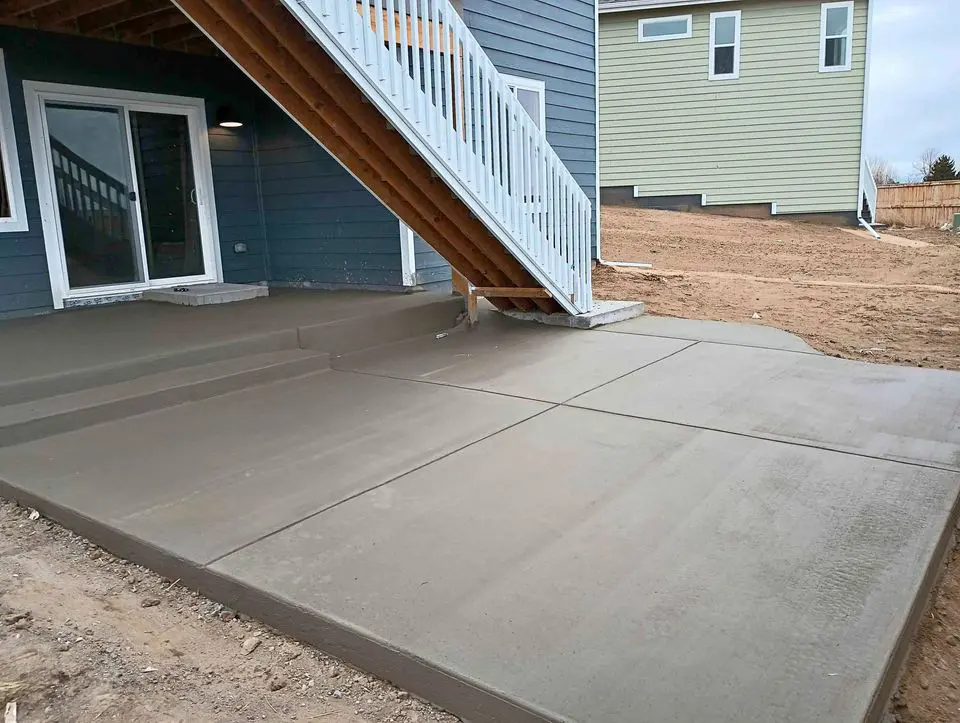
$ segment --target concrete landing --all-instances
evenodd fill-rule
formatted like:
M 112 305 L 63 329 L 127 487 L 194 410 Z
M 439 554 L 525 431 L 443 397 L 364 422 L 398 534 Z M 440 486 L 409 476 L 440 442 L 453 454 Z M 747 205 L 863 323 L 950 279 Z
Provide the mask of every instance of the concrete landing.
M 776 328 L 759 325 L 645 315 L 639 318 L 603 327 L 602 331 L 663 337 L 696 341 L 706 341 L 715 343 L 813 353 L 820 353 L 797 336 Z
M 596 301 L 591 311 L 581 314 L 573 315 L 562 313 L 549 314 L 537 311 L 529 312 L 514 310 L 508 310 L 503 313 L 509 317 L 525 321 L 531 321 L 554 326 L 582 329 L 590 329 L 631 319 L 641 316 L 645 310 L 645 303 L 636 301 Z
M 143 300 L 189 306 L 203 306 L 245 301 L 268 296 L 269 291 L 268 287 L 261 285 L 217 283 L 186 285 L 169 288 L 149 290 L 143 293 Z
M 503 318 L 498 322 L 333 358 L 333 369 L 0 449 L 0 493 L 22 500 L 104 545 L 432 700 L 473 723 L 513 721 L 784 723 L 879 721 L 905 649 L 947 544 L 960 490 L 960 373 L 873 366 L 792 350 L 738 344 L 735 330 L 712 329 L 724 342 L 531 326 Z

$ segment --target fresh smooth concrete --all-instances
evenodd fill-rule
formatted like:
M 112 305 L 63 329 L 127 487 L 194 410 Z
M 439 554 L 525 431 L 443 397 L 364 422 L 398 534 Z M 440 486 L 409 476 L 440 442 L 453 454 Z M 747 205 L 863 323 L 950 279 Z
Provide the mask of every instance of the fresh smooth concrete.
M 143 293 L 143 300 L 170 303 L 187 306 L 202 306 L 243 301 L 269 296 L 269 288 L 264 285 L 212 283 L 208 284 L 186 285 L 163 289 L 153 289 Z
M 863 363 L 810 354 L 786 353 L 774 350 L 701 343 L 672 358 L 670 364 L 645 368 L 573 400 L 572 404 L 597 410 L 809 445 L 910 462 L 960 469 L 960 375 L 955 372 Z
M 456 386 L 553 402 L 562 402 L 677 352 L 692 343 L 687 341 L 555 329 L 519 321 L 492 312 L 483 314 L 476 329 L 459 328 L 446 334 L 425 336 L 396 345 L 363 351 L 332 360 L 334 368 Z
M 525 312 L 517 310 L 509 310 L 504 312 L 507 316 L 524 321 L 533 321 L 549 325 L 581 329 L 588 329 L 623 321 L 641 316 L 645 310 L 645 303 L 636 301 L 595 301 L 591 311 L 583 314 L 573 315 L 560 313 L 554 314 L 548 314 L 541 312 Z
M 921 563 L 934 553 L 960 487 L 960 476 L 947 472 L 561 407 L 222 559 L 213 569 L 327 620 L 348 621 L 357 636 L 380 641 L 481 685 L 548 719 L 619 723 L 627 721 L 705 721 L 731 723 L 862 722 L 925 572 Z M 455 711 L 456 689 L 448 689 L 442 702 Z
M 89 517 L 103 517 L 111 525 L 185 558 L 204 564 L 259 536 L 270 533 L 548 408 L 542 403 L 405 381 L 334 372 L 322 372 L 222 396 L 0 450 L 0 479 L 26 485 Z
M 583 331 L 531 325 L 491 314 L 476 330 L 451 330 L 331 358 L 332 368 L 0 449 L 0 493 L 23 501 L 113 550 L 434 701 L 472 723 L 557 722 L 879 723 L 903 656 L 950 539 L 960 493 L 960 373 L 846 362 L 800 349 L 764 348 L 787 340 L 755 338 L 736 329 L 708 328 L 715 341 L 630 331 Z
M 759 325 L 688 319 L 646 315 L 639 318 L 604 327 L 602 331 L 654 336 L 776 349 L 804 352 L 819 353 L 799 337 L 776 328 Z

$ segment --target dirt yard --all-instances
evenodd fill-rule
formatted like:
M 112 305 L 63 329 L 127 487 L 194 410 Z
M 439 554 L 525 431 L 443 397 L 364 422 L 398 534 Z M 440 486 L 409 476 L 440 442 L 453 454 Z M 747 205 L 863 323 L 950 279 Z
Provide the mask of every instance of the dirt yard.
M 652 314 L 770 325 L 798 334 L 819 350 L 838 356 L 876 362 L 960 369 L 960 235 L 926 229 L 894 229 L 879 242 L 866 235 L 811 224 L 743 219 L 659 211 L 643 211 L 610 207 L 602 210 L 602 246 L 604 259 L 653 263 L 650 271 L 600 266 L 593 277 L 597 298 L 644 300 Z M 888 720 L 906 723 L 957 723 L 960 719 L 960 552 L 954 550 L 917 635 L 897 694 L 891 704 Z
M 203 598 L 144 569 L 117 558 L 56 525 L 8 501 L 0 500 L 0 712 L 15 700 L 18 723 L 119 721 L 143 723 L 267 721 L 320 721 L 324 723 L 451 722 L 458 720 L 410 695 Z
M 812 224 L 608 207 L 602 211 L 602 249 L 605 260 L 652 262 L 654 270 L 601 267 L 594 274 L 594 288 L 597 298 L 645 300 L 652 314 L 771 325 L 796 333 L 824 352 L 848 358 L 888 363 L 960 369 L 960 235 L 936 231 L 896 231 L 897 243 L 877 241 L 866 235 Z

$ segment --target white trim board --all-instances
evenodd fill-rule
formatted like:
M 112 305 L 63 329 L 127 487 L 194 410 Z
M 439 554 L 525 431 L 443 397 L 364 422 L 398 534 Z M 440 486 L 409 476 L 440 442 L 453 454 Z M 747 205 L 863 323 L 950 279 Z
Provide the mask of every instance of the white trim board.
M 24 81 L 23 86 L 31 148 L 35 170 L 46 256 L 54 308 L 63 309 L 66 300 L 128 294 L 152 288 L 161 288 L 187 283 L 220 282 L 223 278 L 205 106 L 203 99 L 105 88 L 30 81 Z M 198 213 L 201 230 L 205 275 L 108 285 L 70 290 L 66 262 L 63 252 L 56 193 L 53 185 L 51 160 L 48 150 L 46 122 L 42 104 L 48 99 L 83 104 L 114 103 L 128 110 L 180 114 L 188 118 L 193 159 Z M 138 214 L 134 214 L 136 223 L 143 223 Z
M 603 14 L 607 13 L 636 11 L 645 10 L 652 10 L 709 4 L 719 4 L 729 2 L 733 2 L 736 0 L 680 0 L 649 3 L 642 0 L 636 0 L 632 2 L 626 1 L 614 4 L 600 4 L 598 7 L 598 13 Z
M 0 218 L 0 233 L 27 231 L 29 226 L 27 218 L 21 171 L 7 77 L 5 60 L 2 49 L 0 49 L 0 157 L 6 190 L 12 213 L 10 217 Z
M 402 283 L 404 287 L 412 287 L 417 285 L 416 255 L 415 248 L 415 232 L 402 220 L 398 220 L 399 226 L 399 237 L 401 256 Z

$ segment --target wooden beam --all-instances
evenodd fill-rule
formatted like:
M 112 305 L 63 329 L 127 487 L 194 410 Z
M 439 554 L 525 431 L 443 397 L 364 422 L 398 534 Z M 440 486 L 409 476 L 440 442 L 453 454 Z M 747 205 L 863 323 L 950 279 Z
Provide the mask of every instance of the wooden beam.
M 0 8 L 0 19 L 7 19 L 11 18 L 34 11 L 61 1 L 62 0 L 6 0 Z
M 181 11 L 164 0 L 164 4 L 168 9 L 157 12 L 138 18 L 125 21 L 116 25 L 115 30 L 118 37 L 137 37 L 147 35 L 153 32 L 192 23 Z
M 399 133 L 386 127 L 381 112 L 369 105 L 355 84 L 340 72 L 333 60 L 318 46 L 309 40 L 302 27 L 286 10 L 271 3 L 262 3 L 255 0 L 240 0 L 260 22 L 255 37 L 266 31 L 270 38 L 260 38 L 260 49 L 254 48 L 256 52 L 276 55 L 281 67 L 295 65 L 313 81 L 313 87 L 302 88 L 300 95 L 313 104 L 318 84 L 327 98 L 326 105 L 338 110 L 352 98 L 363 111 L 351 113 L 349 118 L 361 127 L 362 135 L 370 139 L 374 147 L 395 150 L 389 158 L 401 172 L 399 176 L 392 172 L 393 184 L 403 191 L 420 186 L 432 207 L 428 215 L 435 216 L 447 238 L 451 239 L 460 253 L 475 256 L 478 251 L 482 262 L 493 261 L 493 268 L 483 269 L 485 274 L 499 276 L 504 280 L 488 284 L 477 278 L 481 285 L 508 286 L 512 284 L 525 287 L 536 283 L 532 276 L 506 250 L 458 199 L 454 198 L 445 183 L 435 177 L 426 162 L 407 150 L 408 145 Z M 230 12 L 230 0 L 208 0 L 225 18 Z M 533 302 L 545 311 L 556 311 L 559 307 L 553 300 Z M 519 308 L 530 309 L 530 302 L 519 297 L 513 301 Z M 430 243 L 434 243 L 413 224 L 409 224 Z M 243 36 L 249 41 L 252 37 L 244 30 Z M 284 75 L 286 82 L 291 82 L 292 78 Z
M 497 298 L 501 297 L 518 298 L 553 298 L 548 290 L 542 287 L 528 288 L 506 287 L 473 287 L 473 293 L 477 296 L 488 298 Z
M 124 0 L 61 0 L 61 2 L 33 12 L 32 18 L 38 28 L 45 28 L 72 23 L 82 15 L 95 12 L 121 3 Z
M 169 9 L 173 7 L 168 0 L 123 0 L 118 4 L 109 6 L 83 15 L 77 18 L 77 30 L 83 34 L 98 32 L 125 22 L 151 15 Z
M 202 31 L 192 24 L 188 23 L 156 31 L 151 34 L 152 39 L 154 44 L 158 46 L 174 45 L 202 36 Z

